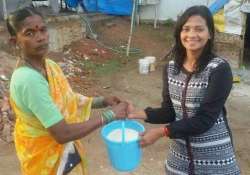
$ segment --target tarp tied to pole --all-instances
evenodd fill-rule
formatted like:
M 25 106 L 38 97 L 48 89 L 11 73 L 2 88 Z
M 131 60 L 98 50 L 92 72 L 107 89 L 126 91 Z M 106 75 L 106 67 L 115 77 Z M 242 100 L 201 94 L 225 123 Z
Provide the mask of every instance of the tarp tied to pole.
M 133 2 L 133 0 L 65 0 L 66 4 L 70 7 L 75 8 L 79 5 L 80 5 L 84 6 L 87 11 L 90 12 L 99 12 L 107 14 L 116 15 L 123 15 L 130 16 L 132 12 Z
M 210 6 L 210 9 L 212 13 L 216 13 L 214 15 L 215 24 L 216 28 L 219 32 L 222 32 L 232 34 L 240 35 L 242 34 L 243 18 L 241 10 L 240 12 L 241 3 L 242 5 L 242 0 L 231 0 L 228 2 L 225 1 L 227 0 L 217 0 L 217 5 L 219 6 L 215 6 L 216 2 Z M 222 1 L 225 3 L 223 7 L 221 3 L 218 3 L 219 1 L 222 2 Z M 221 6 L 220 7 L 220 8 L 217 7 Z

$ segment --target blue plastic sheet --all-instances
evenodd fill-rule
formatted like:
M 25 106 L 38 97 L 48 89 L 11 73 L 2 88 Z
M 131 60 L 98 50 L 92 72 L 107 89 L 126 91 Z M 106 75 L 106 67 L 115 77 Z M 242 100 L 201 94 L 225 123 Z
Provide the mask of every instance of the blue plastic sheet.
M 225 4 L 226 4 L 230 1 L 228 0 L 218 0 L 214 2 L 209 8 L 212 14 L 216 14 L 219 10 L 223 8 Z
M 98 10 L 103 13 L 115 15 L 123 15 L 130 16 L 132 12 L 133 4 L 133 0 L 98 0 Z
M 85 9 L 89 12 L 99 12 L 107 14 L 115 15 L 119 15 L 130 16 L 132 12 L 133 4 L 133 0 L 65 0 L 66 4 L 71 8 L 76 8 L 79 4 L 84 6 Z
M 97 12 L 98 10 L 98 0 L 83 0 L 83 4 L 85 8 L 88 12 Z
M 78 5 L 78 1 L 80 0 L 65 0 L 65 3 L 71 8 L 76 8 Z

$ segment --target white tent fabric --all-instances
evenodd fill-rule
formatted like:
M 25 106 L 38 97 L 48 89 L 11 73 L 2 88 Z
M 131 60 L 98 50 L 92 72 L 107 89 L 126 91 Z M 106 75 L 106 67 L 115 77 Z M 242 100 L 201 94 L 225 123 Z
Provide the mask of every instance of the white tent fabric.
M 227 33 L 241 35 L 242 33 L 242 27 L 244 22 L 243 19 L 243 15 L 241 11 L 240 10 L 241 5 L 242 1 L 243 0 L 231 0 L 229 3 L 224 6 L 225 25 L 225 31 L 223 32 Z

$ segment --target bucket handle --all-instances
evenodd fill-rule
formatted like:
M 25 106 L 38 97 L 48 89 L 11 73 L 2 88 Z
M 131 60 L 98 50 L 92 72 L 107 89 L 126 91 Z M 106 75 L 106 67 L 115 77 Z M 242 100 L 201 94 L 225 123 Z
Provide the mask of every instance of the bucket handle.
M 125 126 L 126 128 L 125 124 L 125 120 L 122 120 L 122 124 L 121 122 L 122 126 L 122 144 L 126 143 L 125 142 Z

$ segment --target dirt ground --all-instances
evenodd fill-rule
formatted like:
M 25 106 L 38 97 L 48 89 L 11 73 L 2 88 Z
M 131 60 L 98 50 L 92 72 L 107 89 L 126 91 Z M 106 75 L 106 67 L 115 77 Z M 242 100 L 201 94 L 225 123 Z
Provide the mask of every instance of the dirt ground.
M 98 94 L 107 95 L 116 95 L 133 102 L 136 107 L 141 108 L 149 106 L 155 107 L 160 105 L 162 84 L 161 78 L 163 65 L 167 62 L 161 59 L 172 44 L 172 27 L 166 25 L 162 26 L 158 29 L 154 30 L 151 25 L 143 25 L 137 28 L 133 41 L 133 47 L 137 47 L 141 49 L 142 53 L 138 55 L 134 55 L 127 59 L 124 56 L 112 55 L 121 61 L 119 65 L 119 69 L 115 69 L 108 73 L 93 74 L 89 72 L 80 77 L 77 81 L 80 85 L 70 79 L 73 85 L 75 90 L 88 95 L 94 95 Z M 143 157 L 140 165 L 133 173 L 119 173 L 112 168 L 109 162 L 105 146 L 100 135 L 100 129 L 99 129 L 82 139 L 88 155 L 90 175 L 103 175 L 101 174 L 112 175 L 126 174 L 135 175 L 164 175 L 164 162 L 168 149 L 168 139 L 161 139 L 153 145 L 143 149 Z M 243 82 L 235 84 L 227 102 L 228 115 L 229 121 L 234 137 L 234 143 L 238 161 L 243 175 L 250 175 L 250 141 L 249 137 L 250 131 L 250 120 L 249 116 L 250 110 L 250 85 Z M 106 25 L 96 26 L 96 30 L 99 35 L 99 39 L 108 44 L 124 45 L 127 40 L 127 36 L 129 29 L 129 22 L 125 19 L 117 21 L 113 21 L 113 25 Z M 7 175 L 15 175 L 20 174 L 18 162 L 15 153 L 14 147 L 12 143 L 8 144 L 0 140 L 0 174 Z M 138 73 L 138 59 L 147 55 L 153 55 L 157 57 L 157 66 L 155 71 L 147 75 L 142 75 Z M 143 123 L 146 129 L 156 126 Z M 7 64 L 5 59 L 2 63 Z

